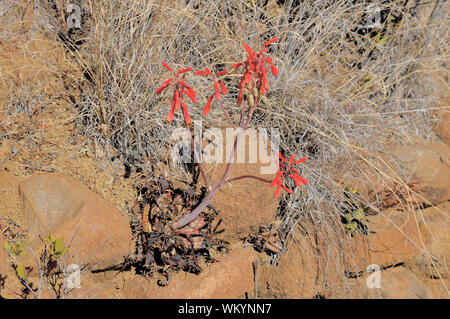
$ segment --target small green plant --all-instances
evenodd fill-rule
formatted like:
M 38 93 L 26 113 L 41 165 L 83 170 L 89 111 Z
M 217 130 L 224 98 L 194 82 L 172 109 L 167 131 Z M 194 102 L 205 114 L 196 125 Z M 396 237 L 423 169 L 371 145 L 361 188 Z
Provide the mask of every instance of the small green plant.
M 341 220 L 345 227 L 346 232 L 351 234 L 352 236 L 359 230 L 364 234 L 368 234 L 368 227 L 364 224 L 366 209 L 362 208 L 360 204 L 356 200 L 355 195 L 356 197 L 359 193 L 356 188 L 348 187 L 344 193 L 344 196 L 347 198 L 346 203 L 346 207 L 344 213 L 341 217 Z
M 45 242 L 47 247 L 48 247 L 48 251 L 51 257 L 58 258 L 64 256 L 67 251 L 67 247 L 64 246 L 64 236 L 58 237 L 60 238 L 55 238 L 53 234 L 50 234 L 49 237 L 45 238 L 44 241 Z
M 15 257 L 24 256 L 26 252 L 26 246 L 28 243 L 27 239 L 24 241 L 13 241 L 15 242 L 9 241 L 5 241 L 3 247 L 6 251 L 8 253 Z
M 19 262 L 17 261 L 17 257 L 21 257 L 25 255 L 26 253 L 26 249 L 28 242 L 28 240 L 20 241 L 7 241 L 5 240 L 3 247 L 7 253 L 9 257 L 13 260 L 13 267 L 15 270 L 17 275 L 20 279 L 25 280 L 26 276 L 25 271 L 23 265 Z
M 36 299 L 40 299 L 42 295 L 42 291 L 45 283 L 54 293 L 54 297 L 58 298 L 68 293 L 63 284 L 64 270 L 63 266 L 59 262 L 60 258 L 64 256 L 68 249 L 64 244 L 64 236 L 57 238 L 51 233 L 49 236 L 43 239 L 44 247 L 38 259 L 34 254 L 33 249 L 29 247 L 35 259 L 39 273 L 39 281 L 36 286 L 29 278 L 26 271 L 32 268 L 26 267 L 17 259 L 25 255 L 29 242 L 28 240 L 5 240 L 3 247 L 9 256 L 11 266 L 13 267 L 20 282 L 23 286 L 22 297 L 27 299 L 29 295 L 33 295 Z

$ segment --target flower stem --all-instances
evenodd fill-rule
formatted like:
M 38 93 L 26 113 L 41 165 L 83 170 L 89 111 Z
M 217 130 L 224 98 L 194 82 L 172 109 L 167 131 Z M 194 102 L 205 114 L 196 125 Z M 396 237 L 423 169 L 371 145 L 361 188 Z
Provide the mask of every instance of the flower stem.
M 252 178 L 263 182 L 270 183 L 271 183 L 271 180 L 265 179 L 257 176 L 251 175 L 244 175 L 236 177 L 229 179 L 227 179 L 227 182 L 237 181 L 238 180 L 248 178 Z
M 251 107 L 249 111 L 247 119 L 244 125 L 240 127 L 241 129 L 235 139 L 234 145 L 232 151 L 228 160 L 226 168 L 224 174 L 217 184 L 216 184 L 203 200 L 193 211 L 178 221 L 175 226 L 176 229 L 183 227 L 191 222 L 197 218 L 204 209 L 208 206 L 212 199 L 215 195 L 225 184 L 227 180 L 230 171 L 240 138 L 247 128 L 251 119 L 257 103 L 255 103 L 255 106 Z
M 219 104 L 222 110 L 225 115 L 227 120 L 231 126 L 235 129 L 237 128 L 236 125 L 235 125 L 230 117 L 230 116 L 224 107 L 222 102 L 223 101 L 219 100 Z

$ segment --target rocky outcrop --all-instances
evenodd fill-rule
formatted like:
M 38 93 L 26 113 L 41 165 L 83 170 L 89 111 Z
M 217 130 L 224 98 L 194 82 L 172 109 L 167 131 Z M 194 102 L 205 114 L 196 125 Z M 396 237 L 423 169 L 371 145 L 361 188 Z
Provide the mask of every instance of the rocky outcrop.
M 353 294 L 355 298 L 386 299 L 429 299 L 434 297 L 430 288 L 417 276 L 411 271 L 404 267 L 396 267 L 379 272 L 380 285 L 379 288 L 372 286 L 373 287 L 367 285 L 368 276 L 364 276 L 358 279 L 355 283 L 351 283 L 354 288 Z
M 318 295 L 334 297 L 377 298 L 449 298 L 447 284 L 450 283 L 448 270 L 449 250 L 449 218 L 447 214 L 450 207 L 448 201 L 436 207 L 406 213 L 390 209 L 377 216 L 370 216 L 368 222 L 371 232 L 367 236 L 357 235 L 346 240 L 338 236 L 333 239 L 324 234 L 319 235 L 313 242 L 309 236 L 303 236 L 298 228 L 294 242 L 289 247 L 288 251 L 282 254 L 277 267 L 263 267 L 259 284 L 261 297 L 272 298 L 312 298 Z M 369 288 L 366 284 L 368 267 L 373 264 L 379 266 L 381 279 L 381 288 Z
M 25 226 L 29 233 L 32 245 L 36 251 L 43 245 L 39 237 L 47 237 L 51 232 L 56 237 L 64 236 L 66 246 L 69 247 L 67 254 L 68 258 L 67 262 L 77 264 L 81 266 L 88 264 L 92 267 L 107 267 L 122 262 L 124 257 L 132 251 L 133 245 L 131 230 L 127 218 L 120 213 L 111 203 L 107 202 L 71 177 L 57 173 L 34 174 L 21 182 L 19 186 L 19 190 L 23 205 Z
M 337 176 L 336 179 L 345 187 L 357 189 L 362 199 L 381 210 L 391 207 L 403 208 L 407 206 L 414 208 L 438 204 L 450 200 L 450 147 L 443 143 L 416 143 L 409 145 L 388 147 L 385 154 L 377 153 L 370 156 L 371 168 L 365 163 L 359 163 L 357 169 L 342 167 L 341 172 L 349 172 L 344 176 Z
M 450 234 L 449 230 L 450 226 L 450 218 L 447 213 L 450 211 L 450 202 L 446 202 L 436 207 L 432 207 L 422 210 L 422 214 L 424 218 L 423 223 L 422 232 L 424 240 L 424 243 L 427 249 L 427 253 L 423 253 L 414 258 L 411 265 L 417 272 L 425 276 L 439 280 L 439 278 L 450 280 L 449 266 L 450 258 Z
M 435 112 L 436 120 L 436 126 L 434 127 L 434 131 L 442 141 L 450 147 L 450 112 L 449 108 L 450 104 L 450 97 L 446 98 L 441 100 L 438 104 L 439 107 L 445 107 L 442 109 L 440 109 Z
M 180 272 L 173 274 L 169 285 L 165 287 L 161 287 L 157 285 L 156 280 L 147 280 L 140 276 L 135 276 L 124 282 L 123 293 L 123 298 L 157 298 L 164 299 L 168 298 L 179 299 L 204 298 L 213 299 L 244 298 L 246 292 L 253 291 L 254 284 L 252 263 L 256 260 L 256 254 L 251 248 L 235 248 L 226 255 L 220 257 L 218 262 L 205 266 L 202 272 L 198 275 Z
M 450 148 L 448 145 L 441 143 L 430 144 L 417 144 L 405 146 L 399 146 L 393 147 L 390 151 L 396 161 L 393 164 L 397 166 L 399 174 L 407 181 L 417 181 L 420 186 L 424 191 L 419 194 L 430 203 L 435 205 L 450 199 Z

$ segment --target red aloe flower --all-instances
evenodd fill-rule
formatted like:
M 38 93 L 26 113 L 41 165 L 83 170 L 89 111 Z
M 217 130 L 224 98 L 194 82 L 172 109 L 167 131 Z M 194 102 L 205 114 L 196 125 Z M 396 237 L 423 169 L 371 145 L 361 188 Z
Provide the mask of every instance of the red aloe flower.
M 183 98 L 185 94 L 195 103 L 197 102 L 196 95 L 197 94 L 186 82 L 184 77 L 187 72 L 192 71 L 191 67 L 174 72 L 172 68 L 166 63 L 162 61 L 162 65 L 175 76 L 166 80 L 154 93 L 159 94 L 169 87 L 173 85 L 174 89 L 171 108 L 168 115 L 166 119 L 169 124 L 174 120 L 174 114 L 175 110 L 182 108 L 185 121 L 187 125 L 192 122 L 187 108 L 186 104 L 183 103 Z M 180 79 L 180 74 L 182 76 Z
M 206 67 L 204 70 L 197 71 L 193 72 L 198 75 L 208 75 L 212 77 L 213 78 L 214 92 L 208 99 L 206 104 L 203 110 L 202 115 L 204 118 L 209 112 L 211 103 L 213 98 L 215 97 L 217 101 L 221 99 L 221 94 L 223 95 L 227 94 L 228 91 L 226 87 L 222 81 L 218 80 L 217 81 L 217 76 L 220 76 L 228 73 L 228 71 L 222 71 L 215 74 L 211 72 L 209 68 Z
M 243 66 L 245 68 L 242 79 L 239 85 L 240 90 L 236 104 L 241 105 L 244 97 L 243 95 L 245 87 L 250 92 L 254 92 L 255 87 L 261 95 L 264 95 L 269 88 L 269 83 L 267 77 L 267 72 L 269 68 L 274 76 L 278 76 L 278 70 L 274 65 L 271 57 L 266 57 L 268 46 L 278 40 L 278 36 L 264 43 L 264 44 L 259 52 L 256 52 L 244 42 L 243 45 L 244 49 L 247 53 L 247 60 L 243 62 L 234 64 L 232 68 L 236 69 Z M 268 66 L 264 66 L 267 62 Z
M 172 78 L 170 78 L 164 82 L 161 87 L 160 87 L 156 90 L 156 94 L 160 94 L 163 90 L 169 86 L 170 82 L 171 82 L 175 79 Z
M 265 43 L 264 46 L 267 46 L 272 43 L 277 41 L 278 39 L 278 37 L 275 37 Z
M 298 171 L 293 166 L 293 165 L 301 163 L 307 160 L 306 156 L 294 162 L 295 157 L 295 153 L 291 155 L 289 162 L 278 152 L 279 159 L 279 163 L 278 161 L 279 166 L 277 174 L 275 178 L 271 183 L 271 187 L 276 186 L 275 197 L 278 197 L 280 192 L 280 188 L 282 188 L 292 195 L 293 191 L 285 186 L 283 183 L 284 179 L 289 178 L 293 180 L 296 186 L 299 186 L 303 184 L 309 184 L 308 180 L 300 176 Z
M 208 99 L 204 109 L 203 108 L 202 116 L 204 117 L 209 113 L 210 105 L 214 96 L 215 95 L 211 95 Z

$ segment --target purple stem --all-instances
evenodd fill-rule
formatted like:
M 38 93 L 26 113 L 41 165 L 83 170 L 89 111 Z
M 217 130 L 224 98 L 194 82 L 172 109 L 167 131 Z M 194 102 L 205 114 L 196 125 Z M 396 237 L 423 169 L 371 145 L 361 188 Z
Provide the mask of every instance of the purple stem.
M 221 100 L 219 100 L 219 104 L 229 123 L 232 127 L 236 129 L 236 125 L 233 122 L 228 113 L 225 109 Z
M 244 125 L 239 128 L 243 128 L 236 137 L 235 142 L 226 167 L 224 174 L 217 184 L 213 188 L 198 206 L 190 213 L 184 217 L 179 220 L 175 226 L 176 229 L 183 227 L 191 222 L 196 219 L 201 212 L 208 206 L 212 199 L 215 195 L 225 184 L 231 168 L 233 160 L 240 138 L 247 128 L 256 107 L 256 102 L 255 105 L 250 108 L 249 112 L 248 117 Z
M 235 177 L 227 180 L 227 182 L 237 181 L 238 180 L 248 178 L 252 178 L 263 182 L 270 183 L 273 181 L 271 180 L 265 179 L 257 176 L 251 175 L 243 175 L 241 176 Z

